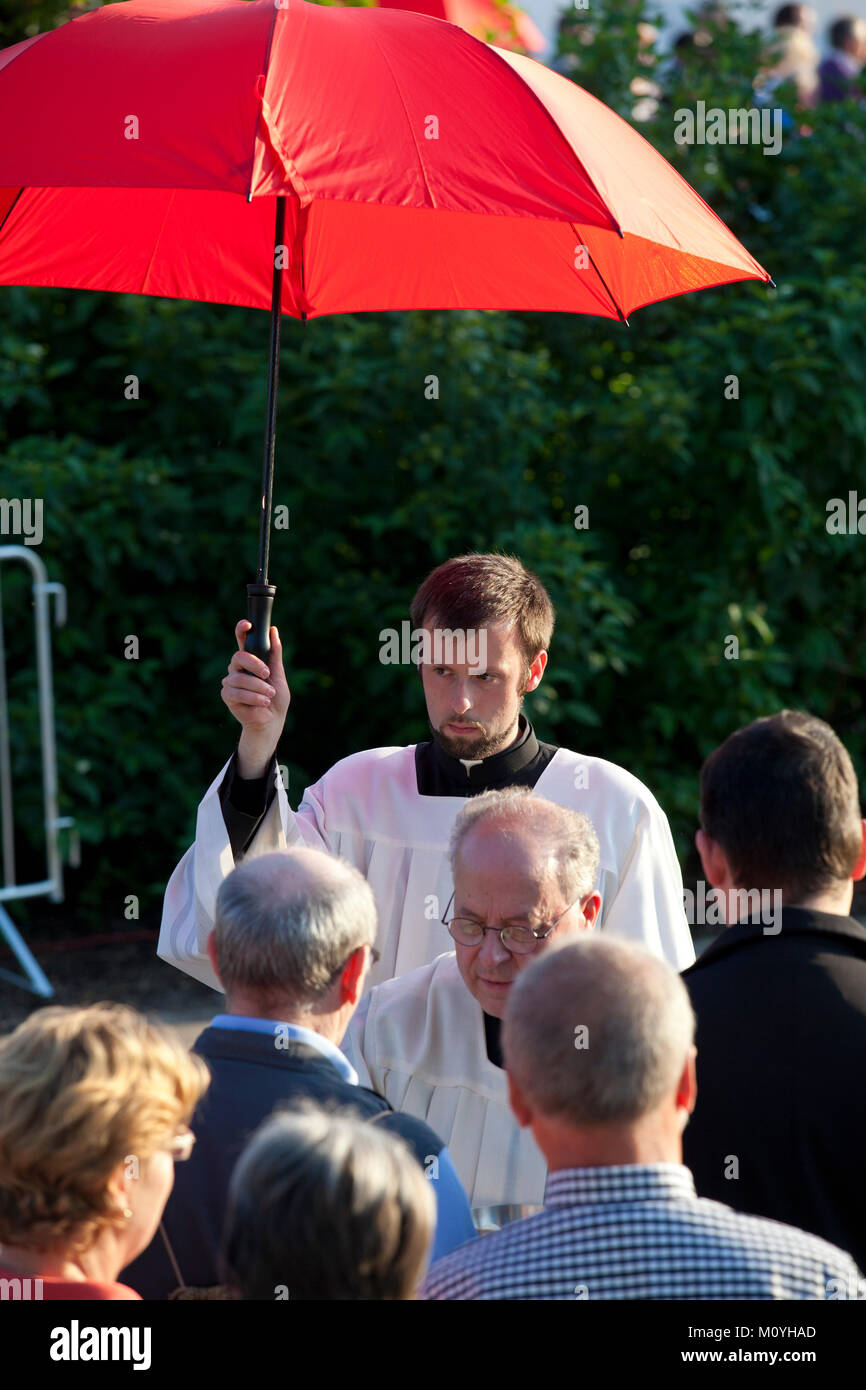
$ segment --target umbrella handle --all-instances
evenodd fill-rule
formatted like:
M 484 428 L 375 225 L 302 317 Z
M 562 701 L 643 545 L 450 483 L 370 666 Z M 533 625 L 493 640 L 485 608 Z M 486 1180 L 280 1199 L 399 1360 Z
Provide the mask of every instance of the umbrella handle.
M 276 586 L 272 584 L 251 583 L 247 585 L 248 609 L 248 618 L 252 626 L 245 639 L 244 649 L 269 664 L 271 614 L 274 597 L 276 593 Z

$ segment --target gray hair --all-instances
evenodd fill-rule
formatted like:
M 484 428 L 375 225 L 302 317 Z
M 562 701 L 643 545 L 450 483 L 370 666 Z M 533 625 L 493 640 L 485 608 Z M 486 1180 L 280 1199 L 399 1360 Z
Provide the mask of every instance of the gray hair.
M 329 1112 L 308 1102 L 271 1116 L 253 1137 L 238 1162 L 231 1181 L 225 1243 L 228 1280 L 247 1299 L 352 1299 L 395 1300 L 412 1298 L 425 1269 L 435 1222 L 436 1202 L 421 1165 L 401 1137 L 349 1112 Z
M 357 948 L 374 943 L 377 929 L 376 903 L 368 883 L 353 866 L 317 849 L 297 848 L 265 854 L 243 862 L 222 881 L 216 900 L 214 933 L 219 973 L 227 994 L 238 988 L 265 996 L 287 996 L 301 1003 L 315 1000 L 326 991 L 340 968 Z
M 501 790 L 490 790 L 468 800 L 459 812 L 453 827 L 449 847 L 449 856 L 453 876 L 462 845 L 470 829 L 480 824 L 499 827 L 503 836 L 531 840 L 545 856 L 554 858 L 557 881 L 567 901 L 572 904 L 593 890 L 597 879 L 600 859 L 600 846 L 591 820 L 584 814 L 534 795 L 529 787 L 516 786 Z
M 675 1091 L 694 1038 L 695 1019 L 685 985 L 670 965 L 634 944 L 582 932 L 549 949 L 520 974 L 510 990 L 504 1018 L 503 1037 L 506 1065 L 518 1086 L 543 1114 L 564 1119 L 575 1126 L 628 1123 L 652 1112 Z

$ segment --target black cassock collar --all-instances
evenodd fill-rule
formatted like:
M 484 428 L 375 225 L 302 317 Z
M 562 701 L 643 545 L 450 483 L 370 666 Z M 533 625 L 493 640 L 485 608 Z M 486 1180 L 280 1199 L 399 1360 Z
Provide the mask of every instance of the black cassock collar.
M 526 717 L 521 714 L 519 725 L 520 735 L 516 744 L 501 752 L 477 761 L 459 759 L 450 755 L 434 740 L 416 745 L 415 754 L 417 789 L 420 796 L 469 796 L 485 790 L 517 785 L 533 787 L 556 752 L 556 746 L 540 743 Z
M 417 789 L 421 796 L 471 796 L 487 790 L 519 785 L 533 787 L 557 751 L 557 746 L 539 742 L 529 721 L 521 714 L 518 741 L 508 749 L 478 761 L 465 762 L 446 753 L 434 739 L 416 746 L 415 754 Z M 484 1018 L 485 1041 L 488 1060 L 501 1069 L 503 1062 L 500 1040 L 501 1020 L 485 1013 Z
M 488 1059 L 491 1063 L 501 1069 L 504 1067 L 504 1062 L 501 1044 L 501 1020 L 485 1012 L 483 1016 L 486 1048 Z

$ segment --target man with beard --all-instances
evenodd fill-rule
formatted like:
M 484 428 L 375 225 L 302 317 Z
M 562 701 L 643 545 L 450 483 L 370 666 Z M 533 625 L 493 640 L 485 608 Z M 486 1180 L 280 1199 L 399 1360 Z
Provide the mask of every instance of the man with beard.
M 465 799 L 484 791 L 524 785 L 544 798 L 586 814 L 601 841 L 597 887 L 602 899 L 601 929 L 635 941 L 682 970 L 695 958 L 683 907 L 681 875 L 667 819 L 650 791 L 630 773 L 610 762 L 539 742 L 522 709 L 524 695 L 535 690 L 543 677 L 554 624 L 554 610 L 543 584 L 513 556 L 483 554 L 459 556 L 436 568 L 419 587 L 410 610 L 413 629 L 430 637 L 419 645 L 419 671 L 433 738 L 417 745 L 366 750 L 339 761 L 305 792 L 297 812 L 292 812 L 277 771 L 276 750 L 290 701 L 278 631 L 272 627 L 269 666 L 242 649 L 249 623 L 236 625 L 238 647 L 223 681 L 222 699 L 243 727 L 237 751 L 216 778 L 199 806 L 195 841 L 168 881 L 158 950 L 161 957 L 218 989 L 204 945 L 213 928 L 215 893 L 237 859 L 303 843 L 335 853 L 359 868 L 372 887 L 379 915 L 381 960 L 370 972 L 369 984 L 401 976 L 433 960 L 450 943 L 440 921 L 453 889 L 447 851 L 452 827 Z

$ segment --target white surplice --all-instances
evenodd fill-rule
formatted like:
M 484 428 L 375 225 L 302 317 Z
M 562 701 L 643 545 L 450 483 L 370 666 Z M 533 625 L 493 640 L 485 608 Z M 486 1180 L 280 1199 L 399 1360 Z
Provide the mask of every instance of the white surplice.
M 463 797 L 420 795 L 417 789 L 415 746 L 365 750 L 336 763 L 305 793 L 297 812 L 292 813 L 280 778 L 275 797 L 244 858 L 302 843 L 335 853 L 359 868 L 370 884 L 378 906 L 380 962 L 370 972 L 369 985 L 404 975 L 431 961 L 451 944 L 441 920 L 453 888 L 446 850 L 454 820 L 465 802 Z M 601 929 L 640 944 L 682 971 L 695 957 L 683 906 L 682 879 L 667 819 L 653 795 L 637 778 L 615 764 L 559 748 L 538 778 L 532 793 L 589 815 L 602 847 L 597 885 L 602 897 Z M 198 808 L 195 841 L 172 874 L 166 891 L 158 949 L 159 956 L 216 989 L 220 988 L 206 954 L 205 943 L 212 929 L 216 892 L 235 864 L 218 794 L 228 764 L 215 779 Z
M 377 986 L 361 1001 L 342 1046 L 363 1083 L 386 1097 L 394 1108 L 425 1120 L 446 1144 L 472 1207 L 505 1204 L 543 1204 L 547 1165 L 528 1128 L 521 1129 L 509 1107 L 505 1072 L 488 1060 L 482 1010 L 461 979 L 453 951 L 410 974 Z

